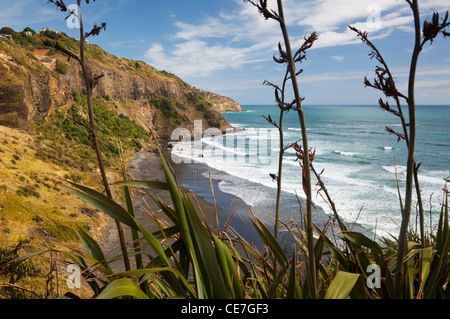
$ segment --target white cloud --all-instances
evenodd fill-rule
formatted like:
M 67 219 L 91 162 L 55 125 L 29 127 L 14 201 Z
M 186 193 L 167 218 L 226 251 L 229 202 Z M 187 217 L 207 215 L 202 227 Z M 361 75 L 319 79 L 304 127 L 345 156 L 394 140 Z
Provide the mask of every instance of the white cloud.
M 395 30 L 400 30 L 409 32 L 414 31 L 412 23 L 413 19 L 411 10 L 409 6 L 405 1 L 385 0 L 318 0 L 299 3 L 298 1 L 289 1 L 286 10 L 288 14 L 287 20 L 292 24 L 296 24 L 305 28 L 307 32 L 317 31 L 319 35 L 319 41 L 315 44 L 314 48 L 320 48 L 359 43 L 353 39 L 355 38 L 354 33 L 348 31 L 347 25 L 352 25 L 363 31 L 369 32 L 371 39 L 379 39 L 389 36 Z M 425 0 L 420 3 L 421 11 L 423 18 L 427 18 L 434 11 L 450 10 L 450 2 L 439 0 Z
M 347 72 L 349 73 L 344 73 L 332 74 L 328 73 L 312 75 L 302 75 L 300 79 L 301 83 L 327 82 L 340 82 L 344 80 L 361 80 L 361 83 L 363 78 L 363 73 L 357 72 Z
M 345 58 L 345 56 L 331 56 L 331 58 L 337 61 L 343 61 Z
M 437 69 L 433 68 L 435 69 L 419 70 L 417 71 L 415 85 L 416 89 L 428 89 L 436 88 L 437 92 L 441 95 L 446 94 L 443 92 L 448 90 L 446 87 L 450 86 L 450 81 L 447 76 L 450 75 L 450 68 L 441 68 Z M 397 87 L 400 92 L 407 93 L 408 87 L 409 72 L 409 68 L 406 68 L 398 70 L 394 70 L 393 73 L 397 83 Z
M 415 86 L 417 88 L 432 88 L 446 86 L 450 86 L 450 80 L 424 80 L 420 81 L 416 81 Z
M 180 39 L 189 40 L 199 38 L 221 38 L 227 36 L 231 30 L 231 25 L 224 23 L 220 18 L 216 18 L 208 17 L 201 25 L 197 25 L 189 24 L 179 21 L 174 24 L 179 30 L 175 36 Z
M 366 23 L 370 18 L 383 20 L 383 13 L 388 11 L 400 5 L 405 5 L 399 1 L 385 0 L 360 0 L 356 1 L 348 0 L 323 0 L 311 2 L 302 9 L 308 14 L 303 17 L 298 19 L 296 23 L 301 26 L 305 26 L 320 33 L 334 31 L 338 31 L 342 25 L 352 24 L 363 21 Z M 302 10 L 299 6 L 297 11 Z
M 212 75 L 215 71 L 231 68 L 239 68 L 246 64 L 261 62 L 264 60 L 252 58 L 252 48 L 240 49 L 229 47 L 220 44 L 212 45 L 208 45 L 205 41 L 197 40 L 190 40 L 177 45 L 174 50 L 168 54 L 164 49 L 162 45 L 158 43 L 152 45 L 152 47 L 145 53 L 145 57 L 150 60 L 150 64 L 175 73 L 180 76 L 195 76 L 199 77 Z
M 179 20 L 173 24 L 177 29 L 170 43 L 152 45 L 145 55 L 149 62 L 157 68 L 167 70 L 183 76 L 203 76 L 212 74 L 214 71 L 232 68 L 240 68 L 247 64 L 271 60 L 271 52 L 276 52 L 276 45 L 282 38 L 279 26 L 274 20 L 265 20 L 251 4 L 244 4 L 242 0 L 234 0 L 237 9 L 228 12 L 222 11 L 213 16 L 211 14 L 199 23 L 189 23 Z M 389 36 L 396 30 L 411 31 L 412 19 L 411 9 L 405 1 L 387 0 L 318 0 L 314 1 L 298 0 L 285 0 L 285 13 L 293 45 L 302 41 L 304 34 L 317 30 L 319 37 L 318 41 L 314 44 L 313 49 L 361 43 L 354 32 L 348 29 L 347 25 L 353 25 L 359 29 L 368 31 L 371 40 L 381 39 Z M 421 1 L 422 13 L 426 15 L 430 8 L 438 10 L 443 8 L 442 0 Z M 276 8 L 276 1 L 269 1 L 269 5 Z M 335 60 L 342 61 L 343 57 L 334 55 Z
M 222 12 L 215 16 L 209 16 L 198 24 L 191 24 L 180 21 L 173 23 L 177 30 L 174 36 L 175 45 L 170 49 L 159 44 L 153 44 L 145 54 L 150 64 L 159 69 L 165 69 L 178 75 L 183 76 L 201 77 L 210 75 L 216 71 L 233 68 L 238 69 L 245 65 L 271 60 L 271 56 L 267 54 L 268 50 L 275 49 L 281 35 L 277 24 L 273 21 L 266 21 L 260 17 L 253 6 L 245 5 L 240 1 L 235 2 L 240 4 L 236 12 Z

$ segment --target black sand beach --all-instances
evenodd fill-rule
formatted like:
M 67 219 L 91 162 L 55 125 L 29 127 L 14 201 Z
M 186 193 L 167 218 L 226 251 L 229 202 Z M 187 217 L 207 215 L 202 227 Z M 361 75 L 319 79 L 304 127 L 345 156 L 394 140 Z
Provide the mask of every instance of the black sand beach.
M 166 152 L 166 157 L 174 172 L 179 185 L 188 190 L 196 197 L 207 222 L 213 230 L 217 230 L 216 210 L 218 214 L 218 221 L 221 232 L 223 231 L 231 213 L 230 227 L 245 240 L 254 243 L 257 247 L 261 245 L 261 240 L 250 219 L 252 214 L 248 205 L 235 195 L 222 192 L 218 185 L 220 181 L 214 178 L 214 170 L 202 163 L 189 163 L 175 164 L 171 159 L 171 154 Z M 138 152 L 135 158 L 129 162 L 128 171 L 132 180 L 165 181 L 159 154 L 147 151 Z M 149 215 L 150 210 L 162 221 L 169 222 L 168 218 L 162 213 L 152 199 L 143 190 L 135 189 L 133 195 L 135 207 L 135 213 L 137 220 L 151 232 L 158 231 L 156 223 Z M 103 229 L 100 245 L 108 259 L 120 254 L 120 246 L 115 223 L 111 220 Z M 170 193 L 162 190 L 148 190 L 152 195 L 159 198 L 166 204 L 172 204 Z M 292 239 L 287 232 L 280 228 L 280 241 L 288 250 Z M 316 224 L 321 228 L 329 218 L 323 211 L 316 213 L 314 217 Z M 131 233 L 128 227 L 124 227 L 127 246 L 131 251 L 132 247 Z M 281 208 L 292 211 L 298 210 L 298 206 L 293 207 L 292 203 Z M 123 265 L 121 261 L 113 263 L 113 268 L 123 269 Z M 359 225 L 355 225 L 355 230 L 359 230 Z M 214 191 L 214 197 L 211 188 L 211 184 Z M 271 229 L 272 225 L 266 225 Z M 149 248 L 145 246 L 144 251 Z
M 216 208 L 219 216 L 219 224 L 222 231 L 227 218 L 230 205 L 233 203 L 234 197 L 228 194 L 222 193 L 218 188 L 217 182 L 213 181 L 216 203 L 215 207 L 211 192 L 205 194 L 205 190 L 210 190 L 210 183 L 209 179 L 204 177 L 201 173 L 208 170 L 206 165 L 198 165 L 194 167 L 189 164 L 174 164 L 170 159 L 170 153 L 167 158 L 175 173 L 180 187 L 186 187 L 196 198 L 207 222 L 213 230 L 217 229 Z M 132 180 L 165 181 L 165 178 L 159 155 L 153 152 L 142 151 L 138 153 L 134 159 L 129 162 L 128 171 Z M 154 221 L 149 215 L 151 210 L 161 221 L 169 222 L 169 219 L 160 211 L 158 206 L 154 202 L 143 190 L 134 189 L 133 196 L 136 219 L 151 232 L 157 231 L 158 227 Z M 99 243 L 106 257 L 110 259 L 121 253 L 116 226 L 111 218 L 108 223 L 103 227 L 101 238 Z M 236 231 L 247 239 L 252 239 L 258 237 L 248 217 L 248 210 L 246 204 L 239 200 L 232 221 L 232 226 Z M 170 192 L 162 190 L 148 190 L 152 195 L 159 198 L 166 204 L 172 204 Z M 132 243 L 131 233 L 128 227 L 124 226 L 124 230 L 127 247 L 131 250 L 133 246 Z M 112 267 L 116 270 L 123 270 L 123 264 L 121 260 L 112 263 Z M 239 213 L 246 212 L 245 216 L 240 217 Z M 197 169 L 198 173 L 194 175 L 192 171 Z M 201 194 L 196 194 L 196 190 L 201 190 Z M 144 252 L 149 247 L 143 247 Z

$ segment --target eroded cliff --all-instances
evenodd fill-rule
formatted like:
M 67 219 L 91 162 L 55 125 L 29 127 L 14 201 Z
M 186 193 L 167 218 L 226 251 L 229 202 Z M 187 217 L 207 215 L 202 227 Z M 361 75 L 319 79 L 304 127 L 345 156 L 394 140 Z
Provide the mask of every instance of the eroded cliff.
M 96 45 L 89 45 L 85 48 L 90 70 L 94 75 L 103 75 L 94 89 L 94 97 L 100 99 L 114 111 L 125 114 L 144 126 L 150 124 L 161 137 L 168 137 L 174 128 L 181 126 L 191 129 L 195 119 L 202 119 L 205 127 L 217 127 L 224 130 L 230 126 L 220 112 L 227 111 L 238 111 L 242 108 L 238 103 L 228 98 L 200 90 L 186 83 L 176 76 L 163 71 L 159 71 L 144 62 L 119 58 L 108 53 Z M 45 118 L 60 107 L 71 103 L 74 91 L 83 94 L 85 88 L 78 62 L 42 45 L 39 40 L 39 35 L 31 35 L 27 38 L 22 34 L 20 39 L 8 38 L 0 39 L 0 125 L 15 127 L 26 127 L 29 122 Z M 63 33 L 59 33 L 56 38 L 62 44 L 73 50 L 77 49 L 77 41 L 67 36 Z

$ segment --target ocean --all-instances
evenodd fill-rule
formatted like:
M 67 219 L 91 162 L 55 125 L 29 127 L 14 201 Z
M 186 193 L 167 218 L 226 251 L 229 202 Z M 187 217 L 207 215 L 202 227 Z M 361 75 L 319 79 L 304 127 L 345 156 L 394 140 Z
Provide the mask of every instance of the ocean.
M 404 197 L 407 149 L 404 141 L 397 142 L 397 137 L 385 131 L 386 125 L 401 133 L 402 129 L 399 119 L 375 106 L 312 106 L 304 106 L 309 147 L 315 150 L 314 166 L 318 172 L 323 171 L 322 178 L 340 215 L 350 228 L 376 236 L 398 235 L 401 215 L 396 176 L 396 172 L 401 196 Z M 242 112 L 223 113 L 228 122 L 238 130 L 225 134 L 212 130 L 206 131 L 194 141 L 188 136 L 182 141 L 174 144 L 173 153 L 175 161 L 193 165 L 192 176 L 181 178 L 184 185 L 193 189 L 200 195 L 211 199 L 211 188 L 197 185 L 194 177 L 198 174 L 211 178 L 216 184 L 219 191 L 237 197 L 252 209 L 254 214 L 269 226 L 273 224 L 275 211 L 276 181 L 268 174 L 278 174 L 279 132 L 263 116 L 270 117 L 278 124 L 279 112 L 277 106 L 245 105 Z M 419 177 L 426 218 L 426 228 L 434 227 L 437 222 L 442 202 L 444 179 L 450 177 L 450 106 L 417 106 L 417 119 L 416 162 L 421 163 Z M 283 159 L 281 220 L 286 221 L 293 219 L 301 224 L 299 209 L 304 195 L 301 185 L 301 169 L 293 148 L 288 148 Z M 298 115 L 294 110 L 284 115 L 284 146 L 301 139 Z M 313 214 L 313 221 L 320 226 L 327 220 L 332 211 L 313 187 L 313 199 L 316 209 Z M 415 228 L 416 216 L 415 206 L 411 218 L 411 225 Z M 226 212 L 232 203 L 220 203 Z

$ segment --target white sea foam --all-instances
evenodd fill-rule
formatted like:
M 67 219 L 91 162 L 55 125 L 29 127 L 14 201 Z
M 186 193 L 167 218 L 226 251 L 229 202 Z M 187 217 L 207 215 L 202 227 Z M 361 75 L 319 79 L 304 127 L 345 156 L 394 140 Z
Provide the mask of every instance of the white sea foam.
M 396 169 L 399 179 L 401 195 L 404 195 L 404 182 L 406 174 L 406 165 L 386 165 L 391 159 L 393 151 L 400 153 L 404 149 L 391 146 L 380 137 L 377 141 L 360 139 L 351 135 L 350 130 L 355 129 L 347 124 L 331 125 L 321 123 L 320 129 L 316 128 L 311 136 L 310 147 L 317 148 L 314 164 L 318 173 L 324 169 L 322 178 L 339 212 L 348 223 L 356 221 L 369 229 L 377 228 L 377 234 L 397 233 L 398 229 L 392 219 L 397 221 L 401 218 L 397 190 L 395 186 L 394 174 Z M 217 170 L 218 176 L 211 176 L 219 180 L 219 189 L 223 192 L 238 196 L 248 204 L 256 207 L 272 201 L 276 193 L 277 184 L 268 174 L 278 174 L 278 131 L 273 129 L 249 127 L 235 122 L 234 126 L 245 127 L 244 131 L 236 132 L 225 138 L 246 140 L 245 143 L 228 144 L 223 137 L 203 140 L 202 146 L 210 150 L 217 150 L 217 154 L 205 153 L 203 158 L 194 153 L 183 151 L 189 145 L 183 142 L 174 144 L 174 153 L 204 163 Z M 304 198 L 301 182 L 301 169 L 293 148 L 288 148 L 285 153 L 283 169 L 282 190 L 293 195 L 294 202 L 296 194 Z M 441 190 L 443 185 L 443 178 L 450 175 L 449 171 L 430 171 L 423 168 L 418 172 L 425 202 L 432 193 Z M 298 137 L 299 128 L 295 128 L 295 121 L 285 132 L 285 143 L 294 142 Z M 226 161 L 216 158 L 219 153 L 232 154 L 231 158 L 244 158 L 244 161 Z M 326 213 L 331 212 L 314 190 L 314 203 L 323 208 Z M 436 192 L 433 199 L 433 208 L 438 207 L 441 197 Z M 265 144 L 266 149 L 258 149 L 255 145 Z M 378 126 L 369 127 L 369 132 L 374 132 Z M 257 158 L 260 160 L 251 162 L 249 158 Z M 362 207 L 362 211 L 357 220 L 358 214 Z
M 444 178 L 448 178 L 450 174 L 450 172 L 448 171 L 441 170 L 425 171 L 421 171 L 419 168 L 419 173 L 418 173 L 420 184 L 425 183 L 429 184 L 434 185 L 437 187 L 441 187 L 445 184 Z
M 382 166 L 382 169 L 390 173 L 395 174 L 397 172 L 398 175 L 406 173 L 406 171 L 407 167 L 405 166 L 399 165 L 395 165 L 397 166 Z
M 351 157 L 355 156 L 360 155 L 360 153 L 354 152 L 348 152 L 336 150 L 335 149 L 334 153 L 345 156 L 349 156 Z

